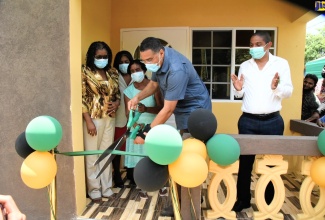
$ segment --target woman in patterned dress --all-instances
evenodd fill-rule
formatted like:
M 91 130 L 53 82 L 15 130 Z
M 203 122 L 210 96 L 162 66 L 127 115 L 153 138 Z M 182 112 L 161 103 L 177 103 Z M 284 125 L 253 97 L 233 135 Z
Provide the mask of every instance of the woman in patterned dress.
M 118 73 L 116 69 L 111 68 L 112 54 L 111 50 L 105 42 L 98 41 L 91 44 L 86 55 L 86 65 L 82 65 L 82 101 L 83 127 L 84 147 L 86 151 L 97 150 L 104 150 L 113 143 L 115 127 L 115 113 L 119 106 L 120 102 L 120 95 L 118 79 Z M 86 167 L 86 175 L 87 191 L 89 196 L 93 202 L 98 203 L 102 202 L 102 197 L 109 197 L 113 195 L 112 186 L 112 169 L 110 164 L 106 170 L 97 178 L 96 177 L 100 169 L 106 161 L 102 161 L 96 166 L 93 165 L 99 155 L 90 155 L 85 157 Z

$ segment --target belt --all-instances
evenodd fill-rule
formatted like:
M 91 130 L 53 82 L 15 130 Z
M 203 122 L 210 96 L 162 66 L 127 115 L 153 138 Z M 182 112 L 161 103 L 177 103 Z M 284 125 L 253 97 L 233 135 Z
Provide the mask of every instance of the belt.
M 273 112 L 268 114 L 254 114 L 243 112 L 243 115 L 250 118 L 262 120 L 267 120 L 275 117 L 279 115 L 280 115 L 279 111 L 275 111 L 277 112 Z

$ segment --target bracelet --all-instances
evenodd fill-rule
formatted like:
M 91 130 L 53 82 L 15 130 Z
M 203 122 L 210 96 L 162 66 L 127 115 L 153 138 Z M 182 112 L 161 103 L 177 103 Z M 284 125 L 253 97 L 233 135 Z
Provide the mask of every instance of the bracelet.
M 149 133 L 147 132 L 149 132 L 151 128 L 150 124 L 146 124 L 144 128 L 143 127 L 143 132 Z
M 145 125 L 145 126 L 142 130 L 138 132 L 137 136 L 139 136 L 143 139 L 147 138 L 145 137 L 147 136 L 143 133 L 148 133 L 150 129 L 151 129 L 150 124 L 149 124 Z
M 139 131 L 137 135 L 138 136 L 142 138 L 143 139 L 147 138 L 146 137 L 146 135 L 144 135 L 143 131 Z

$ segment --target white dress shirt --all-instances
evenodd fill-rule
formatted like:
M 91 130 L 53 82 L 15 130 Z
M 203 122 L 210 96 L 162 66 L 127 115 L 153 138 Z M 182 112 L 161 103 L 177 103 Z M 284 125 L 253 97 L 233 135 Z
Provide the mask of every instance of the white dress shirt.
M 244 74 L 244 81 L 242 90 L 240 91 L 235 90 L 235 97 L 239 98 L 243 96 L 242 107 L 242 111 L 247 113 L 256 114 L 268 114 L 273 112 L 280 111 L 282 107 L 281 102 L 282 98 L 287 98 L 291 96 L 293 89 L 290 72 L 290 69 L 288 63 L 285 59 L 275 56 L 269 53 L 269 60 L 261 71 L 253 58 L 242 63 L 240 67 L 239 72 L 238 78 L 240 79 L 241 75 Z M 272 79 L 277 72 L 280 78 L 279 84 L 275 90 L 272 90 L 271 87 Z

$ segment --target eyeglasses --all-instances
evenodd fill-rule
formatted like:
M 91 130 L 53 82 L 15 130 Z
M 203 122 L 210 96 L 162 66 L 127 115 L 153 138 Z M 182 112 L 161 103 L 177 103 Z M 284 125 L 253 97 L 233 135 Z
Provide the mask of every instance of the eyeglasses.
M 155 56 L 159 55 L 158 56 L 160 55 L 157 53 L 153 55 L 153 57 L 148 58 L 144 60 L 141 60 L 139 61 L 145 64 L 152 64 L 155 57 Z
M 95 59 L 108 59 L 108 55 L 95 55 Z

